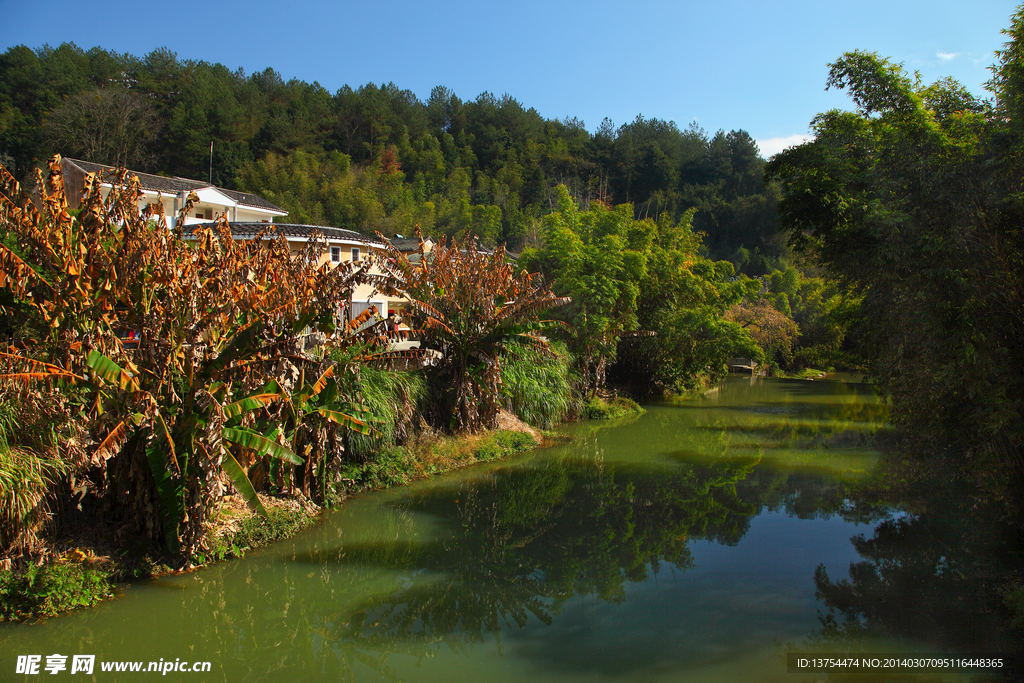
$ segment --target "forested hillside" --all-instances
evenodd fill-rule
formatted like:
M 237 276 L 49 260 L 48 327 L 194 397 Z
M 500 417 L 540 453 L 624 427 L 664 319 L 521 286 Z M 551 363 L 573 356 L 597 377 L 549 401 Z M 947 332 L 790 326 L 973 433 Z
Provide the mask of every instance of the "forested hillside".
M 0 55 L 0 162 L 24 181 L 54 153 L 155 173 L 211 180 L 221 186 L 258 193 L 289 211 L 288 221 L 407 235 L 417 223 L 427 235 L 476 235 L 487 245 L 502 243 L 515 251 L 535 242 L 541 217 L 558 208 L 557 185 L 565 184 L 575 202 L 585 209 L 595 200 L 612 205 L 631 203 L 637 219 L 667 217 L 674 224 L 695 207 L 694 230 L 704 233 L 708 257 L 731 260 L 741 271 L 758 276 L 777 267 L 787 248 L 775 229 L 778 188 L 762 183 L 762 164 L 755 141 L 744 130 L 712 133 L 641 116 L 618 127 L 606 118 L 593 135 L 576 119 L 548 120 L 508 95 L 497 97 L 488 92 L 466 101 L 442 85 L 434 88 L 426 102 L 395 84 L 343 87 L 333 94 L 318 84 L 284 79 L 271 68 L 250 75 L 223 65 L 183 59 L 163 48 L 141 57 L 66 44 L 34 50 L 20 45 Z

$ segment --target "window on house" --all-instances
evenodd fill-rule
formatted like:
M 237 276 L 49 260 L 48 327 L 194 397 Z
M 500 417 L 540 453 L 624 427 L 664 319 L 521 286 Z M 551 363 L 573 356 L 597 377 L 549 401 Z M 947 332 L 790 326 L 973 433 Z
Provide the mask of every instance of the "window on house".
M 354 262 L 358 262 L 361 256 L 359 248 L 352 248 L 351 253 L 351 260 Z
M 331 261 L 337 263 L 341 261 L 341 247 L 330 247 Z

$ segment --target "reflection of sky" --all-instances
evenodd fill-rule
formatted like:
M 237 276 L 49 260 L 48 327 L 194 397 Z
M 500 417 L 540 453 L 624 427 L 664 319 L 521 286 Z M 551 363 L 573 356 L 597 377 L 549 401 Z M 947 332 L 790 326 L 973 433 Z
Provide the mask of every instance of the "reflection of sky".
M 825 564 L 831 575 L 844 575 L 850 563 L 858 558 L 849 537 L 869 529 L 839 519 L 798 520 L 783 513 L 764 513 L 751 520 L 749 531 L 735 547 L 701 540 L 690 544 L 694 559 L 694 569 L 680 572 L 668 565 L 641 584 L 627 584 L 626 600 L 620 605 L 605 603 L 592 596 L 576 597 L 555 619 L 551 628 L 532 621 L 525 629 L 505 634 L 508 651 L 542 671 L 589 673 L 644 680 L 661 672 L 701 669 L 726 662 L 753 665 L 764 674 L 763 666 L 773 666 L 774 642 L 799 641 L 819 626 L 812 574 L 820 562 Z

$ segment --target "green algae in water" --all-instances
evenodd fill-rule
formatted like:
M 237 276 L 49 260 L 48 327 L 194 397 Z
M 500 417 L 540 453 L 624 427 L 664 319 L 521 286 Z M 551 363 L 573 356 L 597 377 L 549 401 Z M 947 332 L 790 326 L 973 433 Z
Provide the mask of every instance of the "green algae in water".
M 785 666 L 785 642 L 800 648 L 836 647 L 841 651 L 869 644 L 877 652 L 977 646 L 996 637 L 984 622 L 982 599 L 957 582 L 932 586 L 934 542 L 955 549 L 957 505 L 935 506 L 878 451 L 885 413 L 870 387 L 853 383 L 735 380 L 700 400 L 647 406 L 646 414 L 609 423 L 579 423 L 562 428 L 572 442 L 401 488 L 359 496 L 298 537 L 199 572 L 131 586 L 118 600 L 38 625 L 4 626 L 0 633 L 13 672 L 15 654 L 95 654 L 98 660 L 167 660 L 179 657 L 213 662 L 213 680 L 248 681 L 716 681 L 793 681 Z M 902 627 L 897 618 L 846 622 L 840 606 L 850 565 L 859 563 L 884 584 L 892 567 L 919 568 L 917 589 L 937 604 L 932 609 L 956 625 L 957 642 L 946 629 Z M 932 624 L 919 610 L 910 612 L 920 624 Z M 960 555 L 950 552 L 944 562 L 956 564 Z M 986 537 L 972 528 L 972 543 Z

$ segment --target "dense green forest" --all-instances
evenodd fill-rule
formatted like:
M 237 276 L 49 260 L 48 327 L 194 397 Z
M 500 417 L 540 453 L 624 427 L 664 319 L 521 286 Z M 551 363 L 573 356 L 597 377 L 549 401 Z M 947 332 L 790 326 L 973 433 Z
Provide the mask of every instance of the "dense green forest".
M 444 86 L 435 87 L 426 101 L 394 84 L 344 87 L 332 94 L 317 83 L 283 79 L 273 68 L 249 75 L 223 65 L 184 59 L 163 48 L 140 57 L 66 43 L 54 48 L 13 47 L 0 56 L 0 162 L 23 182 L 54 153 L 148 172 L 203 179 L 212 175 L 214 184 L 260 194 L 289 211 L 288 221 L 336 226 L 366 233 L 411 234 L 416 223 L 431 236 L 474 234 L 489 246 L 501 243 L 516 251 L 535 241 L 541 217 L 558 207 L 557 186 L 564 183 L 574 201 L 585 209 L 595 200 L 614 205 L 632 203 L 636 218 L 668 216 L 673 224 L 695 207 L 694 230 L 704 233 L 707 256 L 729 260 L 749 275 L 767 274 L 787 255 L 786 245 L 775 230 L 778 187 L 762 183 L 763 160 L 753 139 L 744 130 L 710 133 L 694 125 L 682 130 L 673 122 L 639 117 L 618 127 L 606 118 L 592 135 L 578 119 L 548 120 L 510 96 L 485 93 L 466 101 Z

